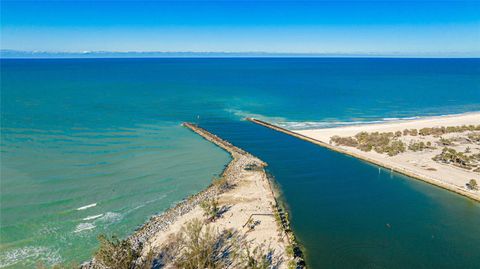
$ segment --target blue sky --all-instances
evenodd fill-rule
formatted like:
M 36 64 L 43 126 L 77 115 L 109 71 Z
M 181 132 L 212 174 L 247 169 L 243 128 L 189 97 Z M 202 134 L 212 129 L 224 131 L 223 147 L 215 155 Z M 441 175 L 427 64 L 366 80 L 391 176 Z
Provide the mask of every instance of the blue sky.
M 457 54 L 480 56 L 480 1 L 394 1 L 191 1 L 12 1 L 1 0 L 1 49 L 80 52 L 85 51 L 204 51 L 249 52 L 253 51 L 307 53 L 383 53 L 452 55 Z

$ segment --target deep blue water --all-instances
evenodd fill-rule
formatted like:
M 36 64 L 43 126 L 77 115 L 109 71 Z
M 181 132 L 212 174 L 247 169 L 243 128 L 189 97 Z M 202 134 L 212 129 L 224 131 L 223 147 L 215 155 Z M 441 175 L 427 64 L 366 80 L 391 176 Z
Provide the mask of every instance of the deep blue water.
M 336 121 L 377 120 L 385 118 L 449 114 L 480 110 L 480 59 L 400 59 L 296 58 L 250 59 L 235 58 L 231 59 L 92 59 L 2 60 L 2 118 L 6 125 L 67 128 L 72 126 L 105 127 L 160 121 L 174 121 L 195 120 L 197 115 L 204 117 L 218 116 L 225 117 L 258 114 L 266 117 L 284 119 L 290 121 Z
M 468 251 L 479 245 L 479 205 L 451 193 L 385 171 L 376 167 L 242 121 L 244 116 L 254 116 L 292 128 L 302 128 L 387 120 L 394 118 L 449 114 L 480 110 L 480 59 L 254 58 L 218 59 L 87 59 L 1 60 L 1 212 L 0 267 L 29 268 L 39 259 L 50 265 L 59 261 L 86 260 L 96 247 L 96 235 L 103 233 L 129 234 L 149 217 L 208 185 L 212 177 L 218 174 L 229 160 L 228 155 L 180 126 L 182 121 L 196 121 L 257 155 L 270 164 L 269 169 L 279 182 L 290 209 L 294 229 L 306 249 L 308 263 L 313 268 L 403 268 L 408 267 L 429 268 L 474 267 L 479 264 L 478 252 Z
M 268 169 L 275 177 L 282 190 L 283 198 L 288 204 L 293 229 L 300 243 L 305 247 L 308 268 L 477 268 L 480 264 L 480 254 L 477 247 L 480 243 L 480 204 L 455 194 L 359 160 L 248 122 L 235 122 L 211 121 L 202 123 L 206 128 L 268 162 Z

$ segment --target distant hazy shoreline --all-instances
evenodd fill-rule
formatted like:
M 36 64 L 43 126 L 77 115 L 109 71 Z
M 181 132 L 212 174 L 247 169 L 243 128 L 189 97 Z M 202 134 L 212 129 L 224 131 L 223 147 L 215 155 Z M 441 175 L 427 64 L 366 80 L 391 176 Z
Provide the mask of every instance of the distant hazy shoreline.
M 193 52 L 185 51 L 173 52 L 151 51 L 141 52 L 143 51 L 126 51 L 122 52 L 106 51 L 84 51 L 80 52 L 48 51 L 24 51 L 18 50 L 4 49 L 0 51 L 0 59 L 27 59 L 60 58 L 469 58 L 480 59 L 480 52 L 462 53 L 447 53 L 443 52 L 423 53 L 414 53 L 408 54 L 396 52 L 384 53 L 367 52 L 349 53 L 306 53 L 272 52 Z

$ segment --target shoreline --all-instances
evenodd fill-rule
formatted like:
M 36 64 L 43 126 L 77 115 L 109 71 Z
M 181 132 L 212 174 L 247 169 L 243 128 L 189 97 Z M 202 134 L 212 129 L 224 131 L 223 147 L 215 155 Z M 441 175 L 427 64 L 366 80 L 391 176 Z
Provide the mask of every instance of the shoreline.
M 440 118 L 453 120 L 460 115 L 465 116 L 475 116 L 479 115 L 480 119 L 480 113 L 476 112 L 471 112 L 467 113 L 441 116 L 430 118 L 427 117 L 414 120 L 405 120 L 397 122 L 389 122 L 377 124 L 369 124 L 331 128 L 308 130 L 297 130 L 293 131 L 264 121 L 253 118 L 246 118 L 248 121 L 297 138 L 323 147 L 333 151 L 348 155 L 356 158 L 402 174 L 410 177 L 436 186 L 453 192 L 478 202 L 480 202 L 480 195 L 467 190 L 455 185 L 418 173 L 399 166 L 390 164 L 386 162 L 367 156 L 361 152 L 357 152 L 338 146 L 331 145 L 327 142 L 301 133 L 302 132 L 312 132 L 316 130 L 320 130 L 328 132 L 334 131 L 340 129 L 348 129 L 356 133 L 360 132 L 359 129 L 367 127 L 373 129 L 379 126 L 384 126 L 401 123 L 406 124 L 421 120 L 426 121 L 434 121 Z
M 138 266 L 147 260 L 150 252 L 157 253 L 168 243 L 170 237 L 179 231 L 184 224 L 195 218 L 203 219 L 203 212 L 200 205 L 204 201 L 214 198 L 229 208 L 219 219 L 209 224 L 218 229 L 233 229 L 244 235 L 247 241 L 256 245 L 265 245 L 272 249 L 272 262 L 278 263 L 276 268 L 287 268 L 289 263 L 294 262 L 297 268 L 305 268 L 305 262 L 301 248 L 297 242 L 289 224 L 288 215 L 278 201 L 273 187 L 264 168 L 267 164 L 256 157 L 198 126 L 191 123 L 182 123 L 182 125 L 230 154 L 231 160 L 220 175 L 233 187 L 222 187 L 213 183 L 205 189 L 185 199 L 158 215 L 153 216 L 127 238 L 134 250 L 142 254 L 135 262 Z M 95 268 L 95 258 L 83 264 L 81 268 Z M 259 222 L 254 229 L 249 229 L 246 225 L 251 219 Z M 293 253 L 289 253 L 288 248 L 291 248 Z
M 235 146 L 229 142 L 224 140 L 216 135 L 211 133 L 195 124 L 189 123 L 182 123 L 183 126 L 198 134 L 208 141 L 211 142 L 222 149 L 228 152 L 231 156 L 232 160 L 227 167 L 222 173 L 222 176 L 229 176 L 228 173 L 232 173 L 233 177 L 237 176 L 234 171 L 230 171 L 228 170 L 231 164 L 239 158 L 238 154 L 245 157 L 252 158 L 259 162 L 261 170 L 255 172 L 258 172 L 266 183 L 268 191 L 268 195 L 273 199 L 273 203 L 271 207 L 272 214 L 278 216 L 279 220 L 277 223 L 284 235 L 280 240 L 286 238 L 288 246 L 292 246 L 293 254 L 293 259 L 295 262 L 297 268 L 306 268 L 304 255 L 298 242 L 297 242 L 294 234 L 290 227 L 290 222 L 288 218 L 288 214 L 282 202 L 279 202 L 277 194 L 281 191 L 275 184 L 273 177 L 265 171 L 264 167 L 268 166 L 268 164 L 242 149 Z M 286 261 L 277 268 L 282 268 L 286 266 L 287 262 Z M 288 253 L 284 253 L 283 256 L 288 255 Z M 243 165 L 243 169 L 248 168 Z
M 470 112 L 465 112 L 453 114 L 447 114 L 428 116 L 397 117 L 389 118 L 384 118 L 376 120 L 366 121 L 337 121 L 333 122 L 327 121 L 308 121 L 304 122 L 298 121 L 281 121 L 282 124 L 274 125 L 276 126 L 293 132 L 302 131 L 314 130 L 319 129 L 328 129 L 347 128 L 351 127 L 354 128 L 358 128 L 367 126 L 384 125 L 413 122 L 415 121 L 434 120 L 440 120 L 458 117 L 474 115 L 478 115 L 480 118 L 480 111 L 468 111 Z M 329 124 L 331 125 L 319 127 L 319 126 L 304 128 L 289 129 L 286 123 L 316 123 Z M 260 121 L 268 123 L 268 121 L 251 117 L 245 117 L 246 120 L 250 119 L 254 119 Z

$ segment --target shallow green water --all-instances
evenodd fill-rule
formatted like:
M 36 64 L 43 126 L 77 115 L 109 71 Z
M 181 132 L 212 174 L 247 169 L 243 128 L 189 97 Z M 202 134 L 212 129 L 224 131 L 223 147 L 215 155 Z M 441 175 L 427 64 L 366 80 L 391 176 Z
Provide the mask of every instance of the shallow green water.
M 3 266 L 11 264 L 17 267 L 30 267 L 34 261 L 43 259 L 48 263 L 57 263 L 66 259 L 80 261 L 88 259 L 97 243 L 96 235 L 103 233 L 126 236 L 153 214 L 159 213 L 180 200 L 202 189 L 209 184 L 212 177 L 219 174 L 229 159 L 228 155 L 180 126 L 159 126 L 149 125 L 105 131 L 83 131 L 44 133 L 32 130 L 7 129 L 4 140 L 14 136 L 16 141 L 1 148 L 6 153 L 2 159 L 2 250 L 1 261 Z M 19 142 L 19 136 L 25 138 Z

